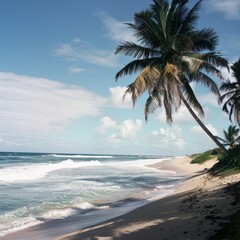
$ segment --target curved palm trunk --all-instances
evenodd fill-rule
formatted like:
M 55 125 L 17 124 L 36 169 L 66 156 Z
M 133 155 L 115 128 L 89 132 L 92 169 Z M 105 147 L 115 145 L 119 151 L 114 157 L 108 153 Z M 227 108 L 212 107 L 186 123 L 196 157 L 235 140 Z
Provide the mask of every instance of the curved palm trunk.
M 224 153 L 225 153 L 229 152 L 227 150 L 217 139 L 208 129 L 199 118 L 194 112 L 182 94 L 182 100 L 185 105 L 186 106 L 188 110 L 199 125 L 208 135 L 216 144 Z

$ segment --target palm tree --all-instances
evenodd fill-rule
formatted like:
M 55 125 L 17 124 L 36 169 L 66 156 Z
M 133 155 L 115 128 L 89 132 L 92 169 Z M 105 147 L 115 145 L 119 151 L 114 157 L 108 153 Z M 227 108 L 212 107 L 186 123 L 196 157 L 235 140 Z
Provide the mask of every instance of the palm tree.
M 227 112 L 229 115 L 229 120 L 231 121 L 234 119 L 236 123 L 240 126 L 240 58 L 230 67 L 232 71 L 232 77 L 233 75 L 235 81 L 232 83 L 229 79 L 221 85 L 220 89 L 226 92 L 226 93 L 222 95 L 222 100 L 226 100 L 223 106 L 223 111 Z
M 133 31 L 137 39 L 137 43 L 127 41 L 120 43 L 116 50 L 116 54 L 122 53 L 128 56 L 132 56 L 135 59 L 129 63 L 120 70 L 116 75 L 116 80 L 125 75 L 130 75 L 140 71 L 134 82 L 128 86 L 125 94 L 130 93 L 134 105 L 138 97 L 145 92 L 148 91 L 149 96 L 145 105 L 145 119 L 147 120 L 148 114 L 155 112 L 156 109 L 164 107 L 166 114 L 166 121 L 171 124 L 173 111 L 177 111 L 183 102 L 187 108 L 202 128 L 223 151 L 227 153 L 226 149 L 206 127 L 195 113 L 194 109 L 200 117 L 204 117 L 204 112 L 194 93 L 190 83 L 195 82 L 200 83 L 208 87 L 217 97 L 220 102 L 220 94 L 217 85 L 208 74 L 213 74 L 221 78 L 221 74 L 217 67 L 228 67 L 228 62 L 215 49 L 218 38 L 216 33 L 212 29 L 206 28 L 197 31 L 195 26 L 200 8 L 201 0 L 199 1 L 189 10 L 186 6 L 188 0 L 172 0 L 171 4 L 166 0 L 153 0 L 153 2 L 147 10 L 136 13 L 134 17 L 134 23 L 126 23 Z
M 240 134 L 240 129 L 235 126 L 229 125 L 231 126 L 229 126 L 227 131 L 225 130 L 223 131 L 224 137 L 224 139 L 219 137 L 216 137 L 221 141 L 222 141 L 225 146 L 229 146 L 230 149 L 233 148 L 240 143 L 240 139 L 239 132 Z

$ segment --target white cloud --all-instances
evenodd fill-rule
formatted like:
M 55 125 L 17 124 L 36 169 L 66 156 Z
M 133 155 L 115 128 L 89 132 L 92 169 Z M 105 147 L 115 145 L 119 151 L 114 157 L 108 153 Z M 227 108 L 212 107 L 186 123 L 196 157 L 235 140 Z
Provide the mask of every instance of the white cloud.
M 84 61 L 91 64 L 108 67 L 114 67 L 119 66 L 118 62 L 117 61 L 118 57 L 115 55 L 113 51 L 97 49 L 89 43 L 83 41 L 79 39 L 73 39 L 71 42 L 67 43 L 63 43 L 58 46 L 54 51 L 54 55 L 65 58 L 70 61 Z
M 137 141 L 137 136 L 138 132 L 142 129 L 142 121 L 138 119 L 134 120 L 130 119 L 124 121 L 120 123 L 117 123 L 109 117 L 105 116 L 100 119 L 100 124 L 97 130 L 98 134 L 102 135 L 105 139 L 106 140 L 113 143 L 118 143 L 122 140 L 133 141 Z
M 131 96 L 128 94 L 123 98 L 125 92 L 127 88 L 126 87 L 116 86 L 118 87 L 109 88 L 110 93 L 110 97 L 108 99 L 108 103 L 111 107 L 112 106 L 119 108 L 132 108 L 133 106 L 132 99 L 131 101 Z
M 0 72 L 0 99 L 1 97 L 0 106 L 0 130 L 1 136 L 5 136 L 5 141 L 10 140 L 8 141 L 22 142 L 30 136 L 28 135 L 44 135 L 57 130 L 61 130 L 73 120 L 86 116 L 93 116 L 101 114 L 101 110 L 105 103 L 105 99 L 102 97 L 77 86 L 73 86 L 54 81 L 48 79 L 17 75 L 13 73 Z M 21 136 L 21 141 L 18 137 Z
M 120 142 L 120 138 L 118 137 L 116 133 L 112 133 L 112 134 L 105 136 L 106 141 L 107 141 L 113 144 L 112 147 L 116 147 Z
M 180 128 L 176 126 L 172 126 L 174 127 L 163 129 L 165 128 L 160 128 L 159 131 L 153 131 L 150 136 L 149 136 L 153 146 L 158 148 L 161 149 L 167 149 L 169 150 L 169 154 L 171 154 L 171 152 L 175 152 L 177 150 L 182 150 L 184 149 L 186 144 L 184 139 L 183 136 L 181 128 Z
M 225 1 L 221 0 L 210 0 L 207 2 L 209 11 L 211 11 L 222 12 L 226 18 L 231 19 L 240 19 L 240 1 L 238 0 L 229 0 Z
M 98 127 L 98 131 L 99 133 L 104 135 L 108 129 L 115 129 L 117 127 L 117 123 L 110 118 L 111 117 L 105 116 L 101 118 L 100 121 L 100 126 Z
M 138 119 L 134 120 L 130 119 L 122 122 L 119 127 L 120 131 L 120 138 L 128 140 L 133 141 L 137 140 L 137 133 L 141 130 L 142 126 L 142 121 Z
M 134 37 L 133 32 L 125 23 L 130 21 L 123 22 L 119 21 L 111 16 L 105 12 L 100 12 L 99 14 L 104 25 L 107 31 L 107 35 L 113 40 L 117 42 L 121 42 L 125 41 L 136 42 L 136 38 Z
M 77 74 L 82 72 L 85 70 L 83 68 L 70 66 L 69 68 L 69 72 L 72 74 Z

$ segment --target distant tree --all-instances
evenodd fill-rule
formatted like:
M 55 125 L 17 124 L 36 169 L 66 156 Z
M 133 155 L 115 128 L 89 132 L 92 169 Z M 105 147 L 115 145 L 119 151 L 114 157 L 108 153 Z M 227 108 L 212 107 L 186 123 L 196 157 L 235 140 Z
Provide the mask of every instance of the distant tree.
M 224 145 L 230 147 L 228 148 L 233 148 L 237 145 L 240 144 L 240 139 L 239 132 L 240 134 L 240 129 L 235 126 L 229 125 L 231 126 L 229 126 L 227 131 L 225 130 L 223 131 L 224 137 L 224 139 L 219 137 L 218 138 Z
M 220 89 L 226 93 L 222 95 L 221 99 L 226 101 L 223 106 L 223 111 L 227 112 L 229 115 L 229 120 L 231 121 L 234 119 L 236 123 L 240 126 L 240 58 L 230 67 L 232 71 L 232 75 L 234 79 L 232 83 L 229 79 L 221 85 Z
M 147 120 L 149 113 L 153 113 L 158 108 L 164 108 L 166 113 L 166 121 L 172 124 L 172 112 L 178 110 L 183 102 L 196 121 L 218 146 L 226 153 L 226 149 L 210 131 L 206 127 L 195 113 L 194 109 L 200 116 L 204 117 L 204 112 L 194 93 L 190 83 L 200 83 L 208 87 L 217 97 L 220 101 L 220 94 L 217 85 L 208 74 L 213 74 L 221 78 L 222 77 L 218 67 L 228 67 L 228 62 L 215 49 L 218 39 L 216 32 L 212 29 L 206 28 L 199 30 L 196 27 L 201 0 L 196 3 L 190 10 L 187 7 L 188 0 L 174 0 L 170 3 L 166 0 L 153 0 L 153 4 L 151 4 L 149 9 L 136 13 L 134 19 L 134 23 L 127 24 L 133 31 L 137 39 L 138 43 L 130 42 L 123 42 L 116 48 L 116 54 L 122 53 L 128 56 L 132 56 L 135 59 L 129 63 L 116 74 L 116 80 L 125 75 L 129 75 L 140 72 L 135 81 L 128 86 L 126 92 L 130 94 L 134 105 L 138 97 L 142 94 L 147 91 L 149 95 L 145 105 L 145 119 Z

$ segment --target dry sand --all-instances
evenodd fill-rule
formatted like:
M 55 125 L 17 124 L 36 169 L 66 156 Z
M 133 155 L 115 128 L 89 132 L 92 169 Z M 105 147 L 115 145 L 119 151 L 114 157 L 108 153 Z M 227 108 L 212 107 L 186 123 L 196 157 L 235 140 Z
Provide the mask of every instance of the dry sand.
M 91 227 L 64 236 L 60 239 L 75 240 L 189 240 L 187 239 L 196 240 L 208 239 L 220 228 L 221 224 L 229 220 L 229 216 L 240 208 L 238 205 L 231 205 L 235 198 L 231 193 L 231 187 L 234 183 L 238 183 L 240 179 L 240 174 L 222 178 L 210 176 L 206 171 L 216 163 L 216 159 L 200 165 L 190 164 L 190 159 L 186 157 L 151 165 L 151 167 L 176 171 L 178 175 L 186 175 L 190 178 L 179 186 L 175 193 L 159 200 L 155 201 L 126 214 L 101 224 Z

